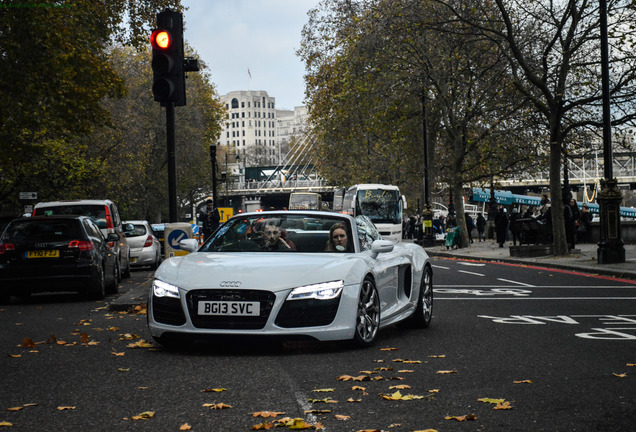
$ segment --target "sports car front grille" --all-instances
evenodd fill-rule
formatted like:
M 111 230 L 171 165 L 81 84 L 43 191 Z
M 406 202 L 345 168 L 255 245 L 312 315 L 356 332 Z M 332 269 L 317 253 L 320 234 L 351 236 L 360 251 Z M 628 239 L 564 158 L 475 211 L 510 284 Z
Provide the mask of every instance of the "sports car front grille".
M 288 328 L 307 327 L 327 325 L 334 321 L 339 305 L 340 297 L 330 300 L 318 300 L 314 299 L 306 300 L 287 300 L 277 315 L 275 324 L 281 327 Z
M 166 297 L 157 297 L 153 296 L 152 299 L 153 316 L 155 321 L 160 323 L 178 326 L 182 325 L 186 323 L 186 318 L 179 299 Z
M 188 306 L 188 311 L 193 325 L 198 328 L 219 329 L 260 329 L 265 326 L 274 304 L 275 296 L 272 292 L 257 290 L 237 290 L 215 289 L 209 289 L 205 290 L 194 290 L 187 293 L 186 298 L 186 302 Z M 251 302 L 259 301 L 260 305 L 260 312 L 259 316 L 220 316 L 198 315 L 198 305 L 199 301 L 228 301 Z

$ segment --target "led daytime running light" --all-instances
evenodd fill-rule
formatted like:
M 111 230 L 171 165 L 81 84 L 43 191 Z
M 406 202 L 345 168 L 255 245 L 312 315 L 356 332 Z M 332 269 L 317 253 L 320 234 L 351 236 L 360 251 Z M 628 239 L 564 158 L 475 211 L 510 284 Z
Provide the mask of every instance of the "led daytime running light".
M 341 280 L 334 281 L 298 287 L 292 290 L 288 297 L 288 300 L 304 300 L 308 299 L 327 300 L 337 298 L 340 294 L 344 286 L 344 282 Z
M 178 287 L 164 282 L 160 280 L 156 279 L 153 282 L 153 294 L 157 297 L 166 297 L 179 298 L 179 291 Z

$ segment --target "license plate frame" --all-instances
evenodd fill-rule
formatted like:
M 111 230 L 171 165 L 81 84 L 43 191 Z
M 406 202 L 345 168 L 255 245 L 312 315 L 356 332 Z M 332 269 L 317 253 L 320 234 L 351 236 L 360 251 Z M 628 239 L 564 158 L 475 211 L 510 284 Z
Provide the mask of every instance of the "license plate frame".
M 25 252 L 25 258 L 29 259 L 46 258 L 60 258 L 60 251 L 56 249 L 41 249 L 39 250 L 29 250 Z
M 197 307 L 197 313 L 201 316 L 230 316 L 234 317 L 238 316 L 247 317 L 256 317 L 260 316 L 260 302 L 256 301 L 199 301 Z

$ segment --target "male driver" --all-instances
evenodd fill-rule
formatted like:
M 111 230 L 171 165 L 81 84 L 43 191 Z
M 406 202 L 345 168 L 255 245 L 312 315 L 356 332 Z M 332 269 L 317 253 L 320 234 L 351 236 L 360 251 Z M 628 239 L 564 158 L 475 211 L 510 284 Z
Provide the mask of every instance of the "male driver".
M 264 241 L 262 245 L 262 249 L 266 251 L 291 251 L 290 247 L 281 237 L 281 229 L 272 222 L 267 222 L 262 233 Z

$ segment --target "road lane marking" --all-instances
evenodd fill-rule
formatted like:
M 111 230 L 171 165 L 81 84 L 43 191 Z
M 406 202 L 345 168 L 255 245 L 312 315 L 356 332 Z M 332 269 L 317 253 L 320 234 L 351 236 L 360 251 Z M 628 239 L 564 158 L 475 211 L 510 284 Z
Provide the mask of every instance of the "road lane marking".
M 468 298 L 464 297 L 460 298 L 448 297 L 436 297 L 434 301 L 451 300 L 506 300 L 510 301 L 525 300 L 547 300 L 551 301 L 560 300 L 564 301 L 577 300 L 636 300 L 636 297 L 519 297 L 505 298 L 495 297 L 491 298 L 479 297 L 470 297 Z
M 568 286 L 552 285 L 540 286 L 534 285 L 533 288 L 542 289 L 611 289 L 632 290 L 636 289 L 634 286 L 595 285 L 584 286 L 580 285 L 574 286 Z M 475 288 L 503 288 L 511 286 L 509 285 L 490 285 L 474 284 L 466 285 L 448 284 L 450 285 L 435 284 L 435 287 Z
M 482 274 L 468 271 L 462 270 L 458 270 L 458 272 L 466 274 L 478 276 L 483 277 L 486 275 L 484 274 Z
M 523 286 L 530 287 L 534 287 L 534 285 L 528 284 L 521 282 L 509 280 L 501 278 L 497 278 L 497 280 L 504 282 L 507 282 L 520 285 Z
M 447 267 L 436 265 L 432 265 L 433 268 L 448 270 L 451 268 Z

